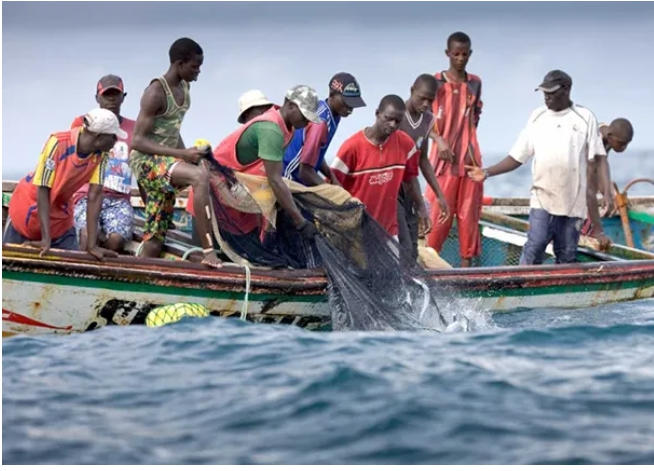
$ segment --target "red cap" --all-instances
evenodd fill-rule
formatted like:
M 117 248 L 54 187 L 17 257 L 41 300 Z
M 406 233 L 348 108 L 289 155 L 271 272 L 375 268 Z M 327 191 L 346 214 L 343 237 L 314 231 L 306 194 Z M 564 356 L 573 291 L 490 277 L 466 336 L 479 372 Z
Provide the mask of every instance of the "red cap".
M 124 93 L 124 85 L 122 79 L 118 76 L 110 74 L 103 77 L 98 81 L 97 86 L 97 94 L 100 95 L 111 89 L 115 89 L 119 90 Z

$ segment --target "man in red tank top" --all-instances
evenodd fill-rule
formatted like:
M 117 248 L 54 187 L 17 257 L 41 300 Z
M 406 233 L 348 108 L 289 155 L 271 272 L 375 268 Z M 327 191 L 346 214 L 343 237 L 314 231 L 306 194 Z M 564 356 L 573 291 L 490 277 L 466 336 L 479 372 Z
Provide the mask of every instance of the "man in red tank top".
M 454 215 L 457 220 L 461 262 L 462 268 L 471 266 L 472 258 L 479 256 L 481 252 L 481 238 L 478 226 L 481 215 L 483 191 L 483 183 L 475 182 L 468 177 L 465 169 L 466 165 L 482 166 L 481 154 L 477 137 L 477 128 L 482 108 L 481 95 L 481 79 L 477 76 L 468 73 L 465 68 L 472 53 L 470 38 L 465 33 L 457 32 L 449 36 L 445 52 L 450 62 L 449 70 L 435 74 L 439 87 L 432 107 L 436 120 L 434 127 L 435 140 L 430 153 L 430 160 L 434 168 L 438 183 L 443 191 L 451 213 L 443 224 L 435 224 L 440 218 L 441 209 L 437 201 L 437 196 L 431 188 L 427 188 L 426 197 L 431 207 L 430 213 L 434 229 L 427 235 L 427 245 L 440 252 L 450 232 Z
M 305 85 L 298 85 L 288 90 L 282 107 L 274 106 L 266 112 L 249 121 L 225 138 L 214 150 L 213 155 L 215 160 L 221 164 L 238 172 L 267 177 L 271 188 L 279 205 L 305 239 L 312 241 L 317 232 L 315 225 L 304 217 L 298 208 L 288 187 L 282 180 L 284 150 L 292 140 L 295 130 L 303 128 L 310 122 L 321 123 L 317 113 L 318 105 L 318 95 L 314 89 Z M 258 226 L 251 214 L 233 214 L 236 219 L 232 222 L 241 234 L 248 234 Z

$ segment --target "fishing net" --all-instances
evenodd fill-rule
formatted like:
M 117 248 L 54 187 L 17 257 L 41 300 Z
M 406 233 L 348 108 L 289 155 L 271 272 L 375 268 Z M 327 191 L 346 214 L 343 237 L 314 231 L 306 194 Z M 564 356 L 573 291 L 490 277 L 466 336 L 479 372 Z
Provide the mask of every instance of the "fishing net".
M 267 178 L 235 172 L 208 158 L 210 173 L 211 219 L 214 236 L 224 254 L 237 264 L 260 267 L 305 269 L 323 268 L 329 280 L 328 297 L 334 330 L 399 330 L 424 329 L 443 330 L 447 323 L 439 311 L 436 300 L 438 289 L 417 262 L 410 259 L 400 246 L 365 210 L 363 204 L 340 187 L 326 184 L 315 187 L 307 187 L 283 178 L 298 208 L 306 219 L 314 223 L 319 233 L 313 241 L 306 241 L 294 226 L 291 219 L 276 203 L 276 198 Z

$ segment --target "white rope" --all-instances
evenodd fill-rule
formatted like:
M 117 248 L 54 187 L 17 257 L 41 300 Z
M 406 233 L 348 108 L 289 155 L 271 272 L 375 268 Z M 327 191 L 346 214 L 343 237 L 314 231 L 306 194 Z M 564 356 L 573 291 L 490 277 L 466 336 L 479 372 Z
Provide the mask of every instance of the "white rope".
M 245 295 L 241 311 L 241 317 L 240 315 L 241 320 L 245 321 L 247 317 L 248 307 L 249 295 L 251 278 L 250 267 L 247 265 L 243 265 L 245 270 L 246 280 L 246 286 Z

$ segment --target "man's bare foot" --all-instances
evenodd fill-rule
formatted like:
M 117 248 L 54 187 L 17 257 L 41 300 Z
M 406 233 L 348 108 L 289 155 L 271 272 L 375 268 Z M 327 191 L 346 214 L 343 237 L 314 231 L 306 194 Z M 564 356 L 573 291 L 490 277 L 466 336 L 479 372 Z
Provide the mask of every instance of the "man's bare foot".
M 202 263 L 216 269 L 221 268 L 222 268 L 222 261 L 217 257 L 213 251 L 209 254 L 205 253 L 204 258 L 201 263 Z

